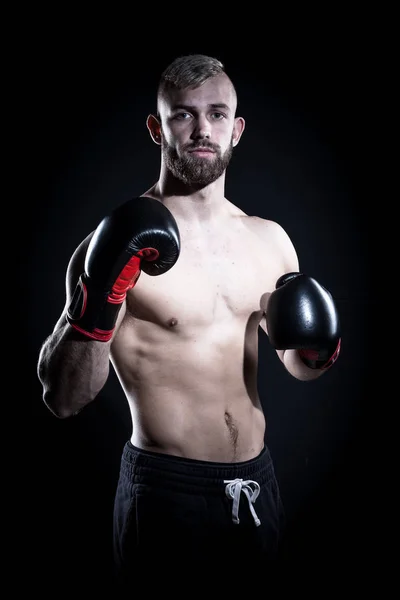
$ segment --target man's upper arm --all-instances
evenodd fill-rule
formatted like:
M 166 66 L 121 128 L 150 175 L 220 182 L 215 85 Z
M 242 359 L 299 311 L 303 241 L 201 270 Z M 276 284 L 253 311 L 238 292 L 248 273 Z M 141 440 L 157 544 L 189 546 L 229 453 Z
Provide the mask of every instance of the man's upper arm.
M 277 253 L 280 254 L 284 268 L 281 274 L 282 275 L 289 272 L 299 272 L 299 261 L 295 247 L 290 237 L 281 225 L 274 223 L 274 232 L 276 243 Z
M 276 258 L 275 264 L 276 264 L 275 282 L 278 278 L 286 273 L 293 272 L 298 272 L 300 268 L 298 256 L 294 245 L 290 237 L 283 227 L 274 221 L 269 221 L 261 219 L 260 233 L 265 236 L 265 238 L 272 247 Z M 267 335 L 268 333 L 266 325 L 265 313 L 260 322 L 260 326 Z M 266 290 L 266 292 L 272 292 L 274 288 L 270 290 Z

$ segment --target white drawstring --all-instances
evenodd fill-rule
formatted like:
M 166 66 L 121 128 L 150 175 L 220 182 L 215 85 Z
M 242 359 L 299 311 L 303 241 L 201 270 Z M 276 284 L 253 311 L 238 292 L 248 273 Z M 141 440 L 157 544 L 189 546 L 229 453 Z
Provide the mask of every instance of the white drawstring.
M 238 525 L 240 521 L 238 513 L 239 509 L 240 496 L 241 492 L 244 492 L 248 500 L 250 510 L 256 525 L 258 527 L 261 523 L 254 509 L 253 505 L 260 492 L 260 487 L 257 482 L 250 480 L 237 479 L 231 480 L 223 480 L 226 484 L 225 491 L 227 496 L 233 500 L 232 515 L 233 522 Z

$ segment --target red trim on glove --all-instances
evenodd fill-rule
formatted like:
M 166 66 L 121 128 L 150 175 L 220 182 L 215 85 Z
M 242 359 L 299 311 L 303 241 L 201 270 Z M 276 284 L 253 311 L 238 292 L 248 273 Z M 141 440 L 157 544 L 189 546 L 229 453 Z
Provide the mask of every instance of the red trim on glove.
M 331 367 L 336 361 L 337 360 L 340 353 L 341 347 L 341 337 L 338 342 L 337 348 L 332 356 L 328 361 L 322 368 L 325 369 L 327 369 Z
M 71 326 L 78 331 L 88 337 L 95 340 L 105 342 L 110 340 L 113 334 L 114 330 L 110 331 L 105 331 L 98 329 L 94 329 L 91 333 L 86 330 L 81 328 L 77 325 L 73 323 L 70 323 Z
M 152 261 L 157 260 L 159 253 L 155 248 L 146 248 L 139 251 L 137 255 L 132 257 L 131 258 L 122 270 L 117 279 L 112 287 L 112 289 L 107 301 L 112 304 L 120 304 L 125 300 L 127 291 L 135 286 L 139 278 L 141 272 L 140 269 L 141 260 Z

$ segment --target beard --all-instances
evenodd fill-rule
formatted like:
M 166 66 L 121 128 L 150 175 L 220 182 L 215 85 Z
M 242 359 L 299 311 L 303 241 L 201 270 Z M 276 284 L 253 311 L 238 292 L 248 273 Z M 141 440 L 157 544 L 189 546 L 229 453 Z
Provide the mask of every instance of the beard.
M 233 140 L 231 139 L 229 146 L 222 156 L 220 148 L 205 140 L 199 143 L 194 143 L 187 145 L 182 149 L 183 155 L 179 156 L 175 148 L 169 146 L 163 135 L 161 147 L 164 161 L 167 168 L 173 175 L 177 179 L 187 185 L 199 187 L 207 186 L 217 180 L 224 172 L 228 166 L 231 160 L 233 151 Z M 196 148 L 209 148 L 216 153 L 212 158 L 202 158 L 187 152 Z

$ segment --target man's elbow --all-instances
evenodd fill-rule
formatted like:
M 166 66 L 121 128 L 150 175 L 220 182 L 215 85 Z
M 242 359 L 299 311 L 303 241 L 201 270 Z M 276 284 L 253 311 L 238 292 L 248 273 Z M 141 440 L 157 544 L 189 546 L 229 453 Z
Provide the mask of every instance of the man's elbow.
M 48 390 L 43 393 L 43 401 L 45 405 L 52 415 L 61 420 L 67 419 L 77 414 L 81 411 L 83 407 L 76 408 L 69 403 L 68 404 L 64 402 L 53 393 Z

